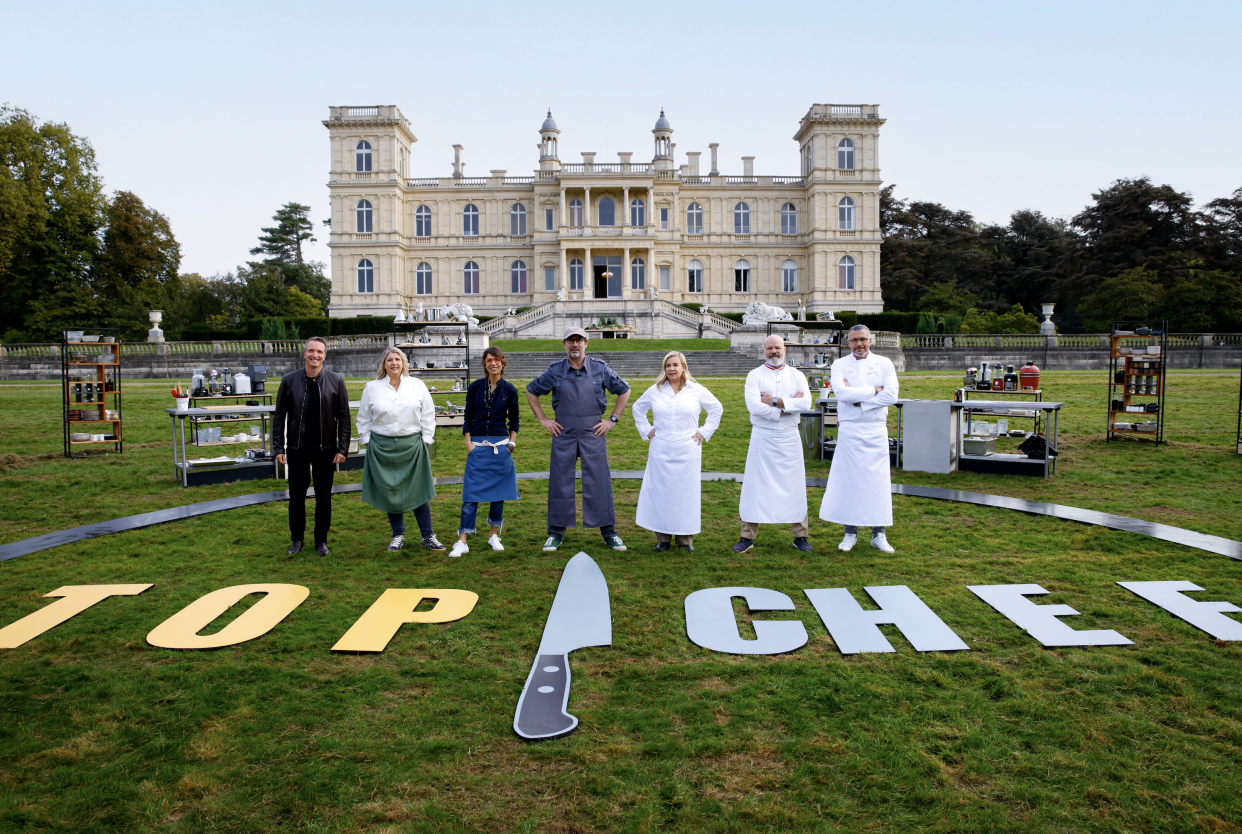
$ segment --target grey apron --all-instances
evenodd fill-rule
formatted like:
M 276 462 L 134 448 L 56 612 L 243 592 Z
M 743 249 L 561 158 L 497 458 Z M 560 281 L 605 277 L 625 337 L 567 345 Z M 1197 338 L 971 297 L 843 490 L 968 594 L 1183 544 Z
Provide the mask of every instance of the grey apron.
M 583 527 L 596 528 L 615 524 L 615 513 L 605 438 L 594 435 L 593 428 L 602 418 L 588 364 L 585 375 L 566 374 L 560 389 L 555 419 L 564 429 L 552 441 L 550 462 L 548 524 L 555 527 L 576 527 L 575 488 L 576 460 L 581 457 L 583 510 Z

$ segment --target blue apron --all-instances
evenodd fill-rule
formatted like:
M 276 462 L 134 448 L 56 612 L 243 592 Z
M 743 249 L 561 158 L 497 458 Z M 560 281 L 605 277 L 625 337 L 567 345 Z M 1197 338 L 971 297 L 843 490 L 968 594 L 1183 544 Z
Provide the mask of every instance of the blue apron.
M 476 447 L 468 454 L 464 475 L 462 501 L 468 503 L 519 500 L 515 463 L 507 446 L 508 436 L 473 438 Z M 503 444 L 497 447 L 478 445 L 481 441 Z
M 581 459 L 582 482 L 583 525 L 589 529 L 615 524 L 615 513 L 605 438 L 594 434 L 593 428 L 601 419 L 601 411 L 590 372 L 583 374 L 566 374 L 559 388 L 555 419 L 564 429 L 552 440 L 550 461 L 548 525 L 567 528 L 576 526 L 575 485 L 575 463 Z

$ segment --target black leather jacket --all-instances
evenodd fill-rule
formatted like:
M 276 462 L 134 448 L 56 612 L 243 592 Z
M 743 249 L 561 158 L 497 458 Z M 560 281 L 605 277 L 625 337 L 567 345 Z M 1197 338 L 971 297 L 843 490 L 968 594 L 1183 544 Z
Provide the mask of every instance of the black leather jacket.
M 351 434 L 351 423 L 347 390 L 342 376 L 325 368 L 318 375 L 320 386 L 320 421 L 321 437 L 317 440 L 303 437 L 306 379 L 305 368 L 301 368 L 287 374 L 282 378 L 276 395 L 272 434 L 274 455 L 285 454 L 287 449 L 314 451 L 321 449 L 335 449 L 337 453 L 344 455 L 348 453 Z M 289 434 L 286 443 L 286 426 Z

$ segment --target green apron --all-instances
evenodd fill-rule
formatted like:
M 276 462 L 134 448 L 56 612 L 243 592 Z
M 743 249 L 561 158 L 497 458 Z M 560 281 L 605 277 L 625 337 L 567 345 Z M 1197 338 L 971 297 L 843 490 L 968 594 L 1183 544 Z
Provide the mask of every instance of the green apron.
M 379 510 L 390 513 L 412 512 L 435 496 L 434 481 L 431 469 L 429 453 L 420 433 L 393 438 L 372 432 L 364 459 L 362 497 L 363 502 Z

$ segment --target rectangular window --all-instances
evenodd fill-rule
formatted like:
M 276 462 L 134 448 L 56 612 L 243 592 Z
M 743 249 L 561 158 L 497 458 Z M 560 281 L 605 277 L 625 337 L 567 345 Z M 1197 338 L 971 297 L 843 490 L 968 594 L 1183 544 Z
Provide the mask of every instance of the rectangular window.
M 642 290 L 646 289 L 645 278 L 645 263 L 640 259 L 635 259 L 631 266 L 631 290 Z
M 549 208 L 545 210 L 545 231 L 554 231 L 554 209 Z
M 662 290 L 668 290 L 671 288 L 670 267 L 659 267 L 660 282 L 659 287 Z
M 663 206 L 660 210 L 660 229 L 666 231 L 669 229 L 669 209 Z
M 735 268 L 735 292 L 750 292 L 749 281 L 749 269 L 745 268 Z
M 556 290 L 556 267 L 544 267 L 544 287 L 545 291 L 552 292 Z M 550 215 L 551 210 L 548 210 Z

